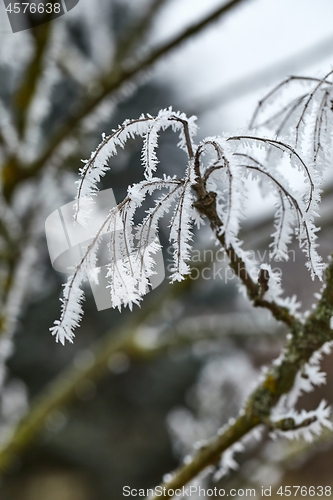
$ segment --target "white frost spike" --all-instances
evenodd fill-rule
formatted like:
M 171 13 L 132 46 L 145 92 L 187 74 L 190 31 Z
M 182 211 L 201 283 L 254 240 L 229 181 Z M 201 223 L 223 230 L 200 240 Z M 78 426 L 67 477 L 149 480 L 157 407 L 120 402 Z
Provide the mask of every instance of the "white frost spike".
M 262 428 L 260 427 L 254 429 L 244 436 L 237 442 L 230 446 L 227 450 L 223 452 L 218 468 L 213 477 L 214 480 L 217 481 L 226 476 L 232 470 L 237 470 L 239 466 L 234 457 L 235 453 L 243 452 L 246 448 L 246 446 L 250 446 L 255 442 L 260 440 L 262 435 Z
M 239 466 L 234 457 L 235 453 L 239 453 L 244 451 L 244 446 L 241 442 L 237 442 L 226 450 L 223 454 L 220 462 L 218 471 L 215 474 L 213 479 L 217 481 L 226 475 L 232 470 L 238 470 Z
M 271 257 L 276 259 L 276 257 L 285 259 L 289 261 L 288 248 L 291 242 L 294 231 L 296 219 L 294 211 L 290 210 L 286 210 L 286 203 L 289 203 L 282 198 L 280 199 L 281 204 L 277 209 L 275 217 L 275 231 L 272 235 L 273 241 L 270 246 L 272 247 Z
M 287 431 L 275 430 L 270 434 L 273 439 L 278 435 L 291 440 L 294 439 L 304 438 L 308 442 L 312 442 L 315 436 L 320 436 L 323 426 L 331 430 L 333 429 L 333 425 L 330 419 L 331 409 L 323 399 L 317 409 L 312 411 L 308 411 L 303 410 L 299 413 L 293 410 L 279 418 L 282 419 L 292 419 L 294 422 L 296 427 L 299 426 L 299 428 Z M 312 422 L 307 425 L 301 426 L 308 421 Z
M 309 360 L 297 374 L 295 378 L 293 386 L 289 393 L 281 398 L 279 403 L 273 413 L 273 418 L 280 418 L 282 414 L 287 412 L 294 408 L 300 396 L 304 393 L 308 393 L 314 390 L 315 387 L 322 385 L 326 383 L 326 373 L 320 371 L 320 364 L 324 355 L 329 355 L 333 346 L 333 341 L 326 343 L 318 350 L 314 353 Z
M 283 290 L 281 284 L 281 276 L 278 272 L 274 271 L 269 264 L 260 264 L 260 269 L 267 271 L 269 276 L 268 284 L 268 289 L 265 293 L 264 297 L 268 300 L 273 301 L 280 306 L 288 309 L 292 315 L 298 316 L 298 310 L 300 307 L 300 303 L 297 302 L 296 296 L 290 297 L 286 297 L 282 298 Z
M 189 242 L 193 239 L 192 228 L 192 221 L 194 220 L 192 204 L 194 200 L 190 177 L 185 181 L 185 185 L 175 209 L 172 221 L 171 220 L 170 241 L 173 245 L 174 251 L 174 264 L 171 270 L 171 282 L 184 280 L 184 275 L 190 273 L 190 268 L 187 262 L 190 257 L 191 247 Z
M 156 154 L 156 150 L 158 143 L 158 128 L 154 122 L 149 128 L 147 132 L 144 137 L 144 141 L 141 158 L 143 166 L 145 167 L 145 178 L 150 179 L 155 171 L 158 163 L 158 159 Z
M 54 321 L 54 326 L 49 329 L 54 337 L 55 335 L 56 342 L 60 342 L 63 346 L 66 340 L 72 343 L 74 336 L 74 330 L 79 324 L 83 315 L 82 304 L 84 297 L 84 292 L 80 287 L 84 278 L 84 274 L 83 270 L 78 270 L 76 273 L 69 277 L 67 282 L 64 286 L 63 297 L 61 300 L 62 303 L 60 320 Z
M 66 340 L 72 343 L 74 338 L 74 331 L 79 325 L 83 315 L 82 304 L 84 300 L 84 291 L 81 289 L 83 281 L 88 278 L 88 272 L 96 268 L 96 254 L 99 242 L 99 238 L 97 235 L 87 249 L 83 249 L 84 255 L 81 261 L 74 270 L 73 274 L 69 277 L 67 282 L 64 286 L 63 293 L 60 320 L 54 321 L 54 326 L 49 329 L 54 337 L 55 336 L 57 342 L 59 342 L 64 345 Z

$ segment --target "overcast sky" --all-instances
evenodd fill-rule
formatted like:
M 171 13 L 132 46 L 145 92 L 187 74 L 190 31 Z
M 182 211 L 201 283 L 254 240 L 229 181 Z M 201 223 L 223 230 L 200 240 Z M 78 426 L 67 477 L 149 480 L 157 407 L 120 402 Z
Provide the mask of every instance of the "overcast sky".
M 197 102 L 216 94 L 222 95 L 221 89 L 236 82 L 245 84 L 249 76 L 260 70 L 270 69 L 265 78 L 261 77 L 256 86 L 257 90 L 248 94 L 240 99 L 228 100 L 217 110 L 216 105 L 205 121 L 205 129 L 209 129 L 209 133 L 216 133 L 216 123 L 227 121 L 230 127 L 244 127 L 257 100 L 265 91 L 265 85 L 269 85 L 292 73 L 302 74 L 307 73 L 321 75 L 329 70 L 333 64 L 333 0 L 248 0 L 195 39 L 171 56 L 166 63 L 161 65 L 159 72 L 163 79 L 169 79 L 184 96 L 186 103 Z M 212 10 L 221 4 L 221 0 L 171 0 L 170 5 L 161 12 L 155 31 L 155 40 L 165 39 Z M 319 52 L 311 53 L 313 47 L 330 39 Z M 280 67 L 280 62 L 289 62 Z M 249 82 L 247 93 L 251 87 Z M 172 72 L 169 71 L 172 62 Z M 305 54 L 301 59 L 300 54 Z

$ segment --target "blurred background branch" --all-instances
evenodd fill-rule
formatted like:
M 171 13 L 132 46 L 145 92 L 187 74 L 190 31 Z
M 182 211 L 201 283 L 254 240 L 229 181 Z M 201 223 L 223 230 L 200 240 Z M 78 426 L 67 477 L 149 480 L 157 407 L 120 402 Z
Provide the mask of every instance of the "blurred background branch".
M 178 105 L 185 111 L 209 116 L 208 125 L 215 130 L 233 128 L 236 115 L 244 126 L 246 107 L 241 99 L 287 73 L 294 73 L 331 55 L 332 36 L 324 38 L 324 20 L 330 18 L 323 5 L 317 6 L 311 24 L 321 27 L 317 38 L 280 58 L 271 56 L 289 28 L 279 25 L 276 43 L 265 43 L 265 29 L 275 31 L 263 2 L 228 1 L 194 2 L 159 0 L 132 2 L 103 1 L 82 0 L 73 11 L 60 19 L 20 34 L 0 36 L 0 155 L 2 190 L 0 202 L 0 268 L 1 298 L 0 329 L 1 433 L 0 468 L 3 474 L 1 497 L 7 500 L 53 500 L 53 491 L 63 500 L 82 500 L 122 498 L 122 487 L 126 481 L 135 486 L 154 486 L 165 471 L 176 468 L 179 456 L 183 458 L 179 436 L 188 436 L 188 443 L 208 438 L 238 410 L 244 399 L 244 379 L 250 380 L 278 354 L 287 332 L 263 316 L 250 314 L 246 301 L 240 298 L 234 281 L 221 281 L 217 265 L 225 270 L 225 263 L 218 260 L 207 229 L 197 241 L 198 261 L 192 263 L 192 277 L 180 285 L 161 285 L 134 313 L 107 311 L 98 313 L 88 292 L 86 317 L 73 346 L 57 347 L 48 331 L 58 312 L 62 278 L 57 276 L 49 263 L 44 233 L 44 220 L 53 211 L 73 199 L 80 159 L 88 156 L 98 143 L 101 132 L 108 132 L 126 118 L 139 116 L 142 112 L 154 114 L 162 107 Z M 101 189 L 112 187 L 119 202 L 129 185 L 141 178 L 139 148 L 134 140 L 129 149 L 114 160 L 112 177 L 103 179 Z M 244 466 L 244 473 L 223 479 L 229 484 L 247 484 L 250 476 L 264 478 L 263 466 L 271 465 L 270 477 L 280 478 L 289 472 L 285 465 L 271 463 L 272 445 L 266 438 Z M 297 293 L 307 309 L 318 286 L 305 281 L 302 258 L 297 255 L 296 261 L 282 265 L 287 293 Z M 258 208 L 243 232 L 246 247 L 256 251 L 266 249 L 272 224 L 272 212 Z M 331 252 L 332 220 L 332 183 L 327 180 L 321 224 L 325 229 L 322 239 L 323 254 Z M 174 155 L 170 135 L 162 138 L 159 160 L 167 173 L 178 176 L 184 159 Z M 298 7 L 305 18 L 312 6 L 281 5 L 276 6 L 293 22 L 294 39 L 301 39 Z M 287 464 L 300 464 L 300 455 L 306 458 L 309 448 L 303 447 Z M 330 386 L 307 401 L 312 408 L 318 396 L 330 399 Z M 257 63 L 265 46 L 270 53 L 269 64 L 264 61 L 259 71 Z M 246 45 L 254 55 L 250 72 L 246 65 Z M 198 403 L 203 393 L 215 395 L 205 406 Z M 218 278 L 206 279 L 208 267 Z M 251 45 L 260 36 L 260 51 Z M 171 78 L 184 78 L 179 88 Z M 270 15 L 278 27 L 277 14 Z M 232 59 L 234 71 L 227 73 Z M 212 72 L 206 72 L 209 59 Z M 179 409 L 182 425 L 176 418 Z M 330 446 L 330 435 L 324 441 Z M 289 449 L 282 447 L 281 456 Z

